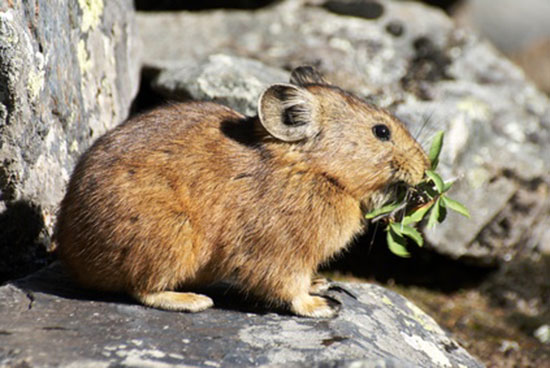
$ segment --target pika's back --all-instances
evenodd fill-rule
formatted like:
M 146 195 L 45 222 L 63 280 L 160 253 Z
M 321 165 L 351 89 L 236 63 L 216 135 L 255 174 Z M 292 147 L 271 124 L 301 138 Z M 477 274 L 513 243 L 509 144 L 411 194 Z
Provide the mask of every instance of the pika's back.
M 104 151 L 110 155 L 131 156 L 135 157 L 135 153 L 142 151 L 150 153 L 156 150 L 161 150 L 166 146 L 186 140 L 193 135 L 193 129 L 211 129 L 215 132 L 223 121 L 238 121 L 244 117 L 232 110 L 221 105 L 209 102 L 190 102 L 186 103 L 173 104 L 144 113 L 129 120 L 117 127 L 112 131 L 99 138 L 87 153 L 83 157 L 83 161 Z M 200 134 L 194 134 L 196 138 Z
M 97 140 L 94 144 L 80 159 L 69 184 L 66 202 L 70 201 L 72 196 L 79 197 L 80 208 L 96 196 L 105 197 L 105 191 L 120 192 L 136 186 L 156 186 L 163 182 L 169 183 L 173 189 L 181 185 L 181 181 L 187 179 L 193 182 L 195 176 L 205 175 L 211 171 L 223 176 L 224 168 L 228 168 L 228 160 L 234 157 L 245 158 L 246 145 L 241 144 L 235 137 L 231 137 L 231 130 L 233 126 L 235 131 L 250 131 L 244 127 L 247 122 L 242 115 L 221 105 L 207 102 L 190 102 L 162 107 L 129 120 Z

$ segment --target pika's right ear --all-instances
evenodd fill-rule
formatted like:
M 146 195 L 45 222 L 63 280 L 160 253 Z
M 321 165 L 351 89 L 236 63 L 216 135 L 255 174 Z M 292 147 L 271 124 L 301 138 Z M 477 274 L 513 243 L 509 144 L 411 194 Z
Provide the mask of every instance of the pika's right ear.
M 314 97 L 310 92 L 303 88 L 288 84 L 274 84 L 262 93 L 259 99 L 258 108 L 258 113 L 259 119 L 264 128 L 274 137 L 283 141 L 290 142 L 299 141 L 314 135 L 318 132 L 319 127 L 314 116 L 314 110 L 315 102 Z

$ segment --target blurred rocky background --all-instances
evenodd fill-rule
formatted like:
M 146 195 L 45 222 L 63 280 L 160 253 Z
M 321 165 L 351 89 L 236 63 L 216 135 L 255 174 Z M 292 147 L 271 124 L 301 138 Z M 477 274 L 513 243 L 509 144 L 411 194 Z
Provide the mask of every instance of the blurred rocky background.
M 458 3 L 452 10 L 452 15 L 456 20 L 458 24 L 474 31 L 491 42 L 497 48 L 521 67 L 532 81 L 545 93 L 550 94 L 550 23 L 547 18 L 550 13 L 550 2 L 543 0 L 526 0 L 522 1 L 504 0 L 497 2 L 486 0 L 467 0 Z
M 75 160 L 95 138 L 131 115 L 172 100 L 202 99 L 220 102 L 249 115 L 254 114 L 258 94 L 270 83 L 287 81 L 290 69 L 303 64 L 315 65 L 331 82 L 397 114 L 427 148 L 434 131 L 446 130 L 440 170 L 446 179 L 457 179 L 450 196 L 467 205 L 473 215 L 471 220 L 451 215 L 437 230 L 424 232 L 429 244 L 422 249 L 411 247 L 412 258 L 402 260 L 389 252 L 384 242 L 385 234 L 374 226 L 344 254 L 324 269 L 335 279 L 377 282 L 410 298 L 448 330 L 459 343 L 490 367 L 550 366 L 550 85 L 550 3 L 546 0 L 480 0 L 432 1 L 364 0 L 211 1 L 135 0 L 60 2 L 0 0 L 0 282 L 21 277 L 51 262 L 56 257 L 48 252 L 55 211 Z

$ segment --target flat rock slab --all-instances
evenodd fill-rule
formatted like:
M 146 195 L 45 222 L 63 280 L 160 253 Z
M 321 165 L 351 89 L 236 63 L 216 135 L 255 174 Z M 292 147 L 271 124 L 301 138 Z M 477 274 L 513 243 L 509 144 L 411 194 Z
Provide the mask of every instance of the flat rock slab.
M 217 367 L 245 366 L 338 367 L 482 367 L 480 363 L 449 337 L 431 318 L 402 296 L 378 286 L 366 284 L 334 283 L 329 296 L 342 304 L 339 316 L 333 319 L 310 319 L 292 316 L 280 311 L 276 313 L 222 285 L 204 291 L 214 298 L 217 307 L 201 313 L 191 314 L 162 311 L 144 307 L 123 296 L 107 296 L 81 291 L 72 284 L 59 265 L 55 264 L 24 279 L 0 287 L 0 366 L 51 367 L 166 367 L 170 366 Z

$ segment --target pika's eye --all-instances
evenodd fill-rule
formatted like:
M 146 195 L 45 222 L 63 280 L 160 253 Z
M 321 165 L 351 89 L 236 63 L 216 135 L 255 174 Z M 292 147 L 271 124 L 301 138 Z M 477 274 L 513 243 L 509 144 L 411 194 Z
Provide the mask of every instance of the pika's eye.
M 378 124 L 373 127 L 372 130 L 375 137 L 382 141 L 386 141 L 390 140 L 391 134 L 391 132 L 388 126 L 383 124 Z

